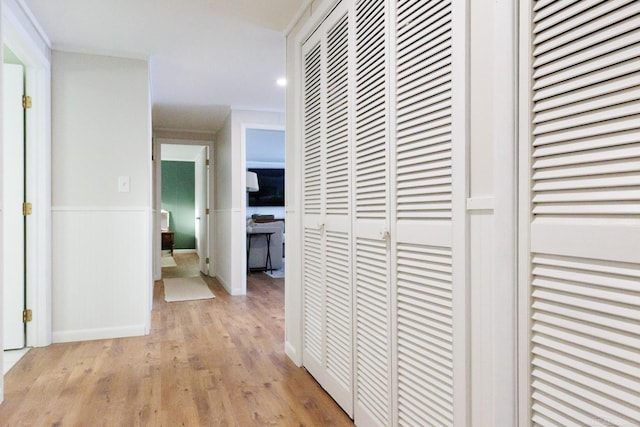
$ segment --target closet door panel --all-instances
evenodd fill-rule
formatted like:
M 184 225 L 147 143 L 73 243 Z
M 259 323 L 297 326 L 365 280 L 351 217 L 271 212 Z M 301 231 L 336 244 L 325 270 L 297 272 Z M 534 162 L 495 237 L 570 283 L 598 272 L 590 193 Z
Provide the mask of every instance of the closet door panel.
M 640 418 L 640 291 L 640 100 L 640 10 L 637 2 L 534 2 L 530 21 L 533 58 L 530 64 L 531 82 L 531 132 L 524 148 L 527 158 L 524 164 L 530 165 L 528 207 L 530 242 L 528 257 L 529 277 L 531 415 L 534 425 L 585 425 L 589 424 L 634 425 Z
M 324 88 L 322 80 L 323 67 L 320 37 L 316 36 L 308 41 L 303 50 L 303 202 L 303 330 L 304 348 L 303 355 L 305 367 L 314 375 L 322 375 L 322 367 L 324 356 L 325 336 L 324 243 L 324 238 L 322 230 L 323 198 L 323 173 L 322 142 L 324 133 L 322 100 Z
M 395 383 L 399 426 L 432 425 L 444 426 L 453 425 L 453 326 L 452 241 L 452 94 L 452 30 L 451 1 L 422 1 L 398 0 L 396 12 L 396 75 L 395 136 L 394 143 L 395 181 L 395 286 L 397 345 L 397 379 Z
M 339 4 L 305 44 L 303 49 L 304 59 L 304 173 L 303 224 L 304 246 L 304 336 L 305 342 L 304 365 L 319 383 L 349 415 L 353 415 L 353 296 L 351 226 L 351 146 L 349 63 L 349 23 L 346 4 Z
M 350 71 L 349 44 L 349 20 L 346 2 L 337 7 L 325 22 L 326 34 L 326 139 L 324 150 L 324 168 L 326 179 L 326 187 L 324 199 L 325 268 L 326 344 L 324 367 L 326 375 L 322 385 L 349 415 L 353 415 L 353 295 L 351 228 L 351 171 L 350 167 L 351 151 L 351 124 L 349 75 Z
M 388 187 L 389 183 L 388 154 L 389 128 L 388 124 L 389 86 L 388 63 L 388 2 L 381 0 L 356 0 L 355 5 L 355 106 L 354 175 L 355 289 L 355 349 L 356 371 L 355 424 L 385 426 L 392 425 L 391 384 L 391 328 L 391 318 L 388 233 L 389 227 Z

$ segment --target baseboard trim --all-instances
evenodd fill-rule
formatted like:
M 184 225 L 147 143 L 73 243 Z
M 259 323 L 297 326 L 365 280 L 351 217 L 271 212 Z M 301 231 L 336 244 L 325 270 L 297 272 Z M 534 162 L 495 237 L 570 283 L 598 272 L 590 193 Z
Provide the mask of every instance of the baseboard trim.
M 301 358 L 293 345 L 288 341 L 286 341 L 285 344 L 285 353 L 292 361 L 296 366 L 301 367 L 302 367 L 302 362 Z
M 145 335 L 145 327 L 144 323 L 139 325 L 135 325 L 110 328 L 102 328 L 66 331 L 54 331 L 52 335 L 53 343 L 62 343 L 69 342 L 86 341 L 104 339 L 121 338 Z
M 197 253 L 197 250 L 195 249 L 174 249 L 173 252 L 178 254 L 182 254 Z
M 221 276 L 216 274 L 215 277 L 218 281 L 225 289 L 229 295 L 233 295 L 231 287 L 229 285 L 225 279 Z

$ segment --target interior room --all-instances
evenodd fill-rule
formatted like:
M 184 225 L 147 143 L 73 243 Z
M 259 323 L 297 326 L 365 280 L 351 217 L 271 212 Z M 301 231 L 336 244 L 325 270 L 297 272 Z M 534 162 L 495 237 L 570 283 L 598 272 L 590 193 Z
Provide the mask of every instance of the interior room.
M 261 271 L 273 278 L 285 278 L 285 265 L 284 261 L 286 232 L 285 225 L 285 137 L 284 130 L 274 129 L 256 129 L 250 128 L 245 130 L 247 181 L 247 197 L 246 208 L 247 230 L 247 272 Z
M 20 353 L 0 353 L 0 425 L 297 426 L 640 426 L 640 3 L 636 0 L 218 0 L 196 1 L 144 0 L 0 0 L 0 90 L 4 101 L 0 105 L 0 345 Z M 185 184 L 189 189 L 163 188 L 163 181 Z M 186 158 L 170 151 L 196 148 Z
M 161 202 L 162 264 L 163 268 L 175 267 L 174 254 L 194 254 L 200 264 L 200 252 L 205 259 L 208 255 L 204 249 L 207 245 L 206 240 L 202 241 L 206 235 L 207 226 L 206 222 L 207 216 L 205 211 L 208 204 L 208 173 L 206 163 L 208 159 L 207 146 L 191 145 L 161 144 Z

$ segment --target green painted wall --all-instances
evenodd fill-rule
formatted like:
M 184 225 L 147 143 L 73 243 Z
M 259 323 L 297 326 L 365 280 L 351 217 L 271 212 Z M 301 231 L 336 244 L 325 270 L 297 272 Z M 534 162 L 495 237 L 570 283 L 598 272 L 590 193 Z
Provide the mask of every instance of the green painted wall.
M 162 161 L 162 177 L 161 208 L 170 212 L 170 229 L 175 232 L 174 249 L 195 249 L 195 162 L 168 161 Z

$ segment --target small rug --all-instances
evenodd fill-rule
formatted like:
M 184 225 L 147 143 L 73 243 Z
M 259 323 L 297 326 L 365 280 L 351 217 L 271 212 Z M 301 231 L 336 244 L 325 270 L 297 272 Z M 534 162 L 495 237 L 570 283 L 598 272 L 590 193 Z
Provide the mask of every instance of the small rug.
M 263 272 L 272 278 L 284 278 L 285 276 L 285 272 L 283 267 L 282 269 L 274 270 L 270 272 L 271 271 L 267 271 Z
M 163 279 L 164 285 L 165 301 L 170 302 L 194 300 L 207 299 L 211 299 L 215 297 L 202 278 L 198 276 L 193 276 L 195 277 L 171 278 Z
M 161 259 L 161 267 L 175 267 L 178 265 L 177 264 L 174 258 L 170 255 L 168 256 L 162 256 Z

